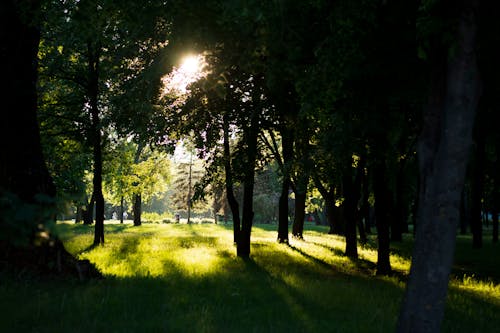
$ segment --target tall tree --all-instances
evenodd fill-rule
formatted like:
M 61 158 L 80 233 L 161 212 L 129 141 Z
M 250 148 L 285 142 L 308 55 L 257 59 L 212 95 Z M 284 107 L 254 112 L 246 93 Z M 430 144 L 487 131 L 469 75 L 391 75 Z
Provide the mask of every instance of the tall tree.
M 1 241 L 29 243 L 39 224 L 45 225 L 54 219 L 53 200 L 55 193 L 55 187 L 47 169 L 42 151 L 37 116 L 37 59 L 40 37 L 40 1 L 9 1 L 0 3 L 0 25 L 1 61 L 5 66 L 3 77 L 5 84 L 2 90 L 2 107 L 4 112 L 0 127 L 0 148 L 3 156 L 0 160 L 0 215 Z M 18 209 L 26 213 L 16 221 L 14 213 Z
M 398 332 L 439 332 L 443 316 L 450 272 L 454 253 L 456 234 L 459 219 L 460 201 L 472 137 L 472 131 L 480 90 L 480 84 L 476 56 L 476 29 L 477 1 L 471 0 L 457 1 L 425 1 L 420 6 L 426 22 L 440 23 L 424 31 L 431 34 L 424 37 L 429 48 L 426 49 L 430 69 L 428 102 L 423 111 L 423 126 L 418 145 L 420 180 L 420 193 L 416 236 L 409 279 L 401 309 L 397 327 Z M 448 44 L 442 33 L 453 36 L 453 45 Z

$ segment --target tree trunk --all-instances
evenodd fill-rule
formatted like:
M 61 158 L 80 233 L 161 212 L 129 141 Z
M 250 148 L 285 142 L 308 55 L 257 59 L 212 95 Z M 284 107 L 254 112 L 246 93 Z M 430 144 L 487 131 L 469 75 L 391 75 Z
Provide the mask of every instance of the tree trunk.
M 297 189 L 295 193 L 295 213 L 294 220 L 292 228 L 292 235 L 296 238 L 303 239 L 303 233 L 305 216 L 306 198 L 306 189 L 298 189 L 301 187 L 297 185 Z
M 244 179 L 242 219 L 242 226 L 239 239 L 237 245 L 237 256 L 244 258 L 248 258 L 250 254 L 250 248 L 251 230 L 254 216 L 253 207 L 253 198 L 254 186 L 255 168 L 257 153 L 257 139 L 258 135 L 256 110 L 254 110 L 251 120 L 251 125 L 246 131 L 244 138 L 247 145 L 246 154 L 246 166 L 244 169 Z
M 390 256 L 390 208 L 391 194 L 388 188 L 385 161 L 381 160 L 376 163 L 373 169 L 373 178 L 375 201 L 375 214 L 378 243 L 377 264 L 376 275 L 388 275 L 391 273 Z
M 86 202 L 85 208 L 82 209 L 83 219 L 83 223 L 86 225 L 92 225 L 94 221 L 94 213 L 95 197 L 93 193 L 92 194 L 90 200 L 91 201 Z
M 483 225 L 482 202 L 484 185 L 485 147 L 484 130 L 481 125 L 481 114 L 479 114 L 476 123 L 476 129 L 474 134 L 475 138 L 475 143 L 473 151 L 473 159 L 471 177 L 472 177 L 471 186 L 471 211 L 470 224 L 473 237 L 472 244 L 474 248 L 481 248 L 483 241 L 483 230 L 482 232 Z
M 121 196 L 120 201 L 120 224 L 123 224 L 124 220 L 124 198 L 125 197 Z
M 92 44 L 89 40 L 87 47 L 88 67 L 89 80 L 88 85 L 88 94 L 91 118 L 91 124 L 90 135 L 93 148 L 94 169 L 93 172 L 93 195 L 95 199 L 95 203 L 96 207 L 94 245 L 99 245 L 104 244 L 104 199 L 102 189 L 102 150 L 101 127 L 98 102 L 99 94 L 99 75 L 100 47 Z
M 355 217 L 359 232 L 361 244 L 367 244 L 367 237 L 365 227 L 363 221 L 363 210 L 362 212 L 364 202 L 361 201 L 361 200 L 365 194 L 363 193 L 364 189 L 363 188 L 363 183 L 367 180 L 365 179 L 366 175 L 365 169 L 366 167 L 366 157 L 362 155 L 358 163 L 356 176 L 355 183 L 356 196 L 355 201 Z M 361 206 L 358 210 L 358 203 Z
M 362 177 L 362 191 L 361 206 L 360 213 L 362 222 L 363 220 L 365 234 L 370 234 L 371 232 L 370 209 L 370 204 L 368 200 L 369 196 L 369 181 L 368 172 L 363 172 Z
M 9 207 L 13 201 L 11 197 L 4 200 L 4 196 L 16 195 L 21 204 L 34 204 L 41 211 L 35 218 L 25 222 L 27 235 L 35 231 L 38 225 L 55 220 L 55 206 L 53 200 L 55 196 L 55 187 L 47 169 L 42 151 L 39 127 L 37 120 L 37 59 L 40 36 L 40 32 L 37 21 L 40 17 L 40 1 L 1 1 L 0 8 L 0 41 L 1 45 L 0 60 L 3 65 L 2 74 L 3 87 L 0 93 L 2 102 L 2 119 L 0 123 L 0 150 L 2 155 L 0 163 L 0 233 L 3 237 L 7 236 L 8 223 L 5 219 L 4 209 L 22 209 L 22 207 Z
M 77 204 L 76 208 L 75 219 L 75 224 L 82 222 L 82 208 L 80 204 Z
M 234 194 L 234 187 L 231 164 L 231 159 L 229 139 L 229 123 L 228 119 L 227 114 L 223 114 L 223 135 L 224 157 L 225 183 L 227 200 L 232 214 L 233 226 L 233 240 L 236 245 L 239 239 L 240 229 L 241 225 L 239 211 L 239 207 L 238 203 Z
M 133 214 L 133 220 L 134 226 L 139 226 L 143 223 L 141 222 L 142 204 L 142 199 L 140 194 L 136 194 L 135 196 L 134 194 Z
M 405 189 L 404 182 L 405 181 L 404 172 L 405 161 L 401 160 L 399 163 L 396 179 L 396 189 L 394 199 L 394 205 L 393 209 L 394 215 L 391 219 L 391 230 L 390 234 L 392 242 L 402 242 L 402 237 L 403 229 L 407 228 L 407 223 L 406 204 L 404 189 Z
M 456 44 L 452 48 L 442 45 L 443 41 L 441 34 L 430 44 L 434 53 L 430 54 L 431 66 L 430 96 L 428 106 L 424 109 L 423 128 L 418 145 L 419 167 L 421 178 L 421 198 L 419 202 L 418 223 L 410 273 L 397 326 L 397 332 L 439 332 L 443 318 L 450 272 L 452 266 L 459 216 L 460 202 L 470 147 L 474 118 L 479 96 L 480 84 L 475 52 L 476 42 L 476 25 L 475 16 L 477 3 L 472 0 L 457 3 L 458 24 Z M 455 9 L 446 7 L 448 13 Z
M 345 255 L 350 258 L 354 259 L 358 259 L 357 242 L 357 235 L 356 231 L 357 225 L 356 221 L 357 209 L 357 204 L 359 200 L 359 185 L 361 181 L 361 174 L 356 175 L 356 180 L 353 181 L 352 172 L 350 165 L 344 173 L 343 180 L 344 203 L 343 204 L 346 229 L 345 236 L 346 242 Z
M 279 201 L 278 226 L 278 243 L 289 243 L 288 232 L 288 228 L 289 219 L 288 215 L 289 211 L 288 202 L 290 186 L 290 171 L 293 155 L 293 140 L 291 131 L 286 128 L 281 131 L 282 141 L 282 152 L 283 158 L 282 177 L 282 186 Z

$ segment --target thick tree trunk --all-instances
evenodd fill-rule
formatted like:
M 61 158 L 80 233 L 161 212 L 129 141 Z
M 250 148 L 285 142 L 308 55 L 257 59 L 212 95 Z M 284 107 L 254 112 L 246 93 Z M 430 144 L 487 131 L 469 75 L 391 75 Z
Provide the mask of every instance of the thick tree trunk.
M 223 116 L 223 134 L 224 156 L 225 182 L 227 200 L 232 214 L 233 224 L 233 240 L 236 245 L 239 239 L 240 229 L 241 225 L 239 211 L 239 207 L 238 203 L 234 194 L 234 189 L 232 172 L 231 163 L 231 158 L 229 140 L 229 125 L 226 113 Z
M 449 277 L 453 259 L 459 215 L 461 195 L 469 153 L 475 113 L 478 103 L 480 84 L 475 54 L 476 40 L 476 1 L 469 0 L 457 3 L 458 24 L 456 44 L 450 50 L 442 45 L 442 36 L 436 36 L 437 43 L 431 43 L 436 54 L 431 54 L 432 74 L 430 85 L 430 97 L 428 106 L 424 110 L 424 123 L 418 146 L 419 166 L 421 178 L 418 224 L 410 274 L 397 326 L 398 332 L 439 332 L 444 313 Z M 450 12 L 455 8 L 445 8 Z
M 15 1 L 9 0 L 0 2 L 0 60 L 3 65 L 2 74 L 3 86 L 1 90 L 2 112 L 2 118 L 0 122 L 0 149 L 2 156 L 0 160 L 0 197 L 15 195 L 20 200 L 20 204 L 32 204 L 41 209 L 39 216 L 29 221 L 25 221 L 27 228 L 32 230 L 25 230 L 27 234 L 34 232 L 38 224 L 44 224 L 54 217 L 55 209 L 52 200 L 55 195 L 55 187 L 47 169 L 42 151 L 37 115 L 37 57 L 40 38 L 40 32 L 38 25 L 40 1 Z M 0 234 L 5 237 L 8 232 L 2 228 L 9 228 L 5 220 L 4 209 L 22 209 L 22 207 L 10 207 L 9 204 L 14 201 L 10 198 L 5 200 L 0 200 Z M 42 214 L 50 210 L 52 214 Z
M 134 226 L 139 226 L 143 223 L 141 222 L 142 204 L 142 198 L 140 194 L 136 194 L 135 196 L 134 194 L 133 214 L 133 222 Z

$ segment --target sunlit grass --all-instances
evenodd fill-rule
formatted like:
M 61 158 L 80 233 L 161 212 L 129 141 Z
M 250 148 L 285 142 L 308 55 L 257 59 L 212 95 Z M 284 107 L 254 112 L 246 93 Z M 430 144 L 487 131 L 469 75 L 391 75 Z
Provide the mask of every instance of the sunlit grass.
M 77 281 L 15 280 L 0 285 L 0 331 L 33 332 L 389 332 L 394 330 L 404 286 L 404 276 L 409 271 L 412 236 L 406 236 L 404 242 L 392 244 L 391 264 L 398 273 L 392 277 L 375 277 L 376 253 L 376 238 L 372 234 L 367 245 L 359 248 L 360 260 L 354 261 L 343 256 L 345 245 L 342 236 L 328 235 L 326 227 L 307 225 L 303 241 L 291 238 L 289 245 L 276 243 L 276 225 L 255 225 L 252 232 L 251 260 L 242 260 L 236 256 L 231 225 L 197 224 L 146 224 L 135 228 L 130 223 L 105 223 L 106 244 L 92 249 L 93 227 L 60 222 L 56 228 L 68 251 L 96 263 L 106 279 L 81 283 Z M 500 309 L 498 279 L 500 267 L 490 267 L 492 260 L 483 256 L 498 253 L 497 247 L 486 247 L 485 252 L 471 253 L 469 239 L 459 239 L 454 275 L 451 281 L 443 332 L 494 332 L 500 324 L 498 313 Z M 489 272 L 490 280 L 483 271 Z M 477 275 L 468 274 L 477 270 Z

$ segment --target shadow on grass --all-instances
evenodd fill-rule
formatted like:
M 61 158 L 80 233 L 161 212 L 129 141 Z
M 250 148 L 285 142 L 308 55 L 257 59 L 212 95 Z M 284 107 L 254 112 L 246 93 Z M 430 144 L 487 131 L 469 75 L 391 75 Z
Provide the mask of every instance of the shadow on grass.
M 162 260 L 163 274 L 158 277 L 136 276 L 91 282 L 86 285 L 32 285 L 15 288 L 0 286 L 0 330 L 53 332 L 58 331 L 84 332 L 129 331 L 152 332 L 363 332 L 393 332 L 403 290 L 402 285 L 391 279 L 373 278 L 373 274 L 359 274 L 333 266 L 305 249 L 289 246 L 292 251 L 279 251 L 273 240 L 252 242 L 252 258 L 244 260 L 235 256 L 232 247 L 218 248 L 215 261 L 210 261 L 214 256 L 202 256 L 204 252 L 213 253 L 213 247 L 223 246 L 223 242 L 192 226 L 188 226 L 186 234 L 164 239 L 191 256 L 191 246 L 200 248 L 200 257 L 194 258 L 189 266 L 177 258 L 167 257 Z M 469 292 L 453 289 L 443 332 L 470 331 L 493 332 L 500 324 L 499 319 L 491 316 L 499 311 L 498 305 Z M 132 271 L 138 274 L 147 267 L 147 258 L 142 255 L 137 263 L 133 252 L 138 251 L 138 241 L 145 237 L 139 233 L 131 233 L 126 236 L 137 240 L 119 242 L 113 245 L 113 257 L 128 251 L 130 257 L 121 258 L 129 266 L 142 265 Z M 363 268 L 359 271 L 375 269 L 373 262 L 353 261 Z M 343 250 L 319 243 L 314 244 L 330 250 L 335 255 L 343 255 Z M 195 269 L 203 264 L 210 266 L 209 270 Z
M 334 268 L 334 266 L 330 264 L 323 260 L 311 255 L 304 251 L 290 244 L 287 244 L 288 248 L 289 248 L 305 257 L 306 258 L 321 266 L 325 268 L 330 269 Z

